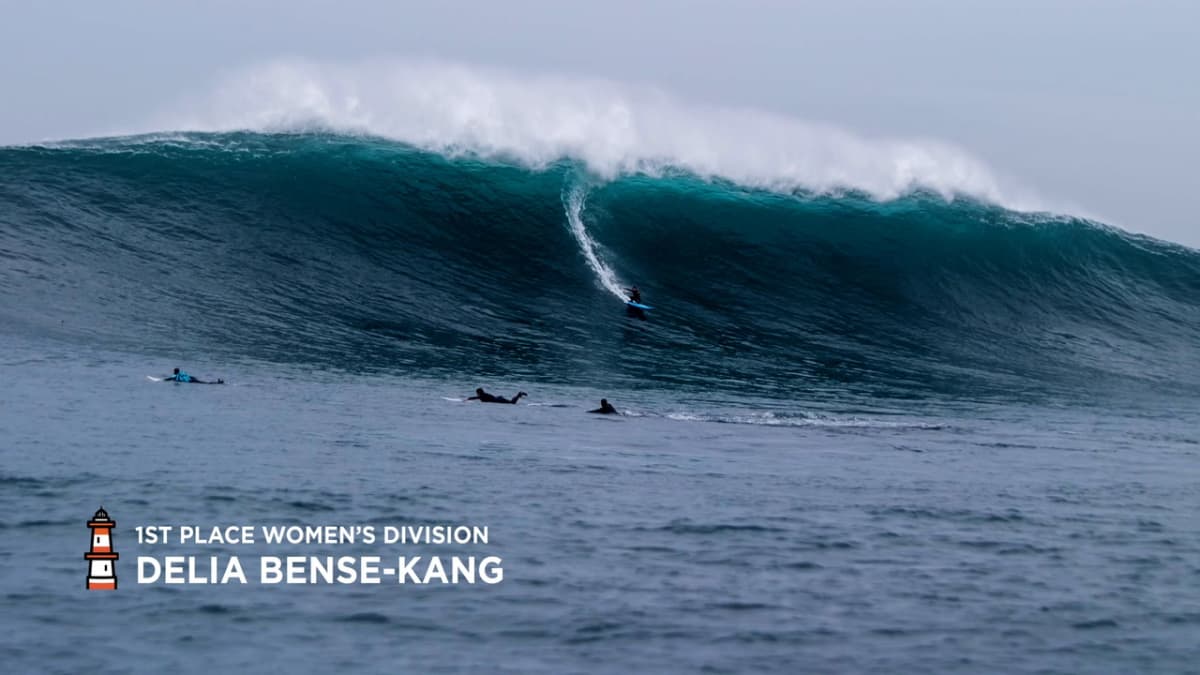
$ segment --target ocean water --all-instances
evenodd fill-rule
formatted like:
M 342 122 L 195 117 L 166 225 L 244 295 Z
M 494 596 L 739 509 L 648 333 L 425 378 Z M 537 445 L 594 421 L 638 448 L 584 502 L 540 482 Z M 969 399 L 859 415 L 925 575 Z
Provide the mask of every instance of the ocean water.
M 567 158 L 541 166 L 472 154 L 438 153 L 389 139 L 326 133 L 175 134 L 0 149 L 0 493 L 4 611 L 0 654 L 9 672 L 331 672 L 1198 672 L 1200 652 L 1200 253 L 1072 217 L 1012 211 L 984 200 L 915 190 L 885 201 L 857 191 L 769 191 L 673 169 L 605 177 Z M 135 526 L 468 524 L 489 527 L 487 544 L 405 546 L 401 554 L 501 556 L 505 575 L 499 584 L 137 584 L 137 556 L 393 555 L 400 549 L 378 545 L 242 546 L 138 543 Z M 114 517 L 119 591 L 86 592 L 87 521 L 101 505 Z M 635 282 L 654 309 L 645 321 L 627 317 L 616 295 Z M 529 392 L 517 407 L 460 402 L 478 386 L 506 395 Z M 224 387 L 151 382 L 177 366 Z M 616 418 L 585 414 L 604 396 L 626 414 Z

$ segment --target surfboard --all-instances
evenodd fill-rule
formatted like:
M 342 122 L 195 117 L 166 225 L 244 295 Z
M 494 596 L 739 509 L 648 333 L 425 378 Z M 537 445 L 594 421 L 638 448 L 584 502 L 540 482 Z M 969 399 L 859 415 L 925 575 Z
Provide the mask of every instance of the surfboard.
M 154 376 L 147 375 L 146 378 L 151 381 L 156 382 L 160 382 L 169 381 L 165 378 L 162 378 Z M 190 383 L 199 384 L 218 384 L 222 385 L 226 383 L 222 381 L 212 382 L 196 382 L 194 381 Z
M 650 310 L 654 309 L 654 307 L 632 301 L 628 301 L 626 304 L 631 307 L 643 310 Z

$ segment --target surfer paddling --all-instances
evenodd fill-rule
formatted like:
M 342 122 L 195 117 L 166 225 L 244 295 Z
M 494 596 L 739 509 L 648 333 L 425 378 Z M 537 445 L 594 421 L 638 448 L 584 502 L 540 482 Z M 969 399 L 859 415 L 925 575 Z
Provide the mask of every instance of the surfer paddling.
M 601 408 L 590 410 L 589 413 L 600 414 L 620 414 L 616 408 L 605 399 L 601 399 Z
M 173 375 L 163 378 L 163 381 L 168 381 L 182 383 L 213 384 L 224 384 L 223 379 L 219 379 L 214 382 L 210 381 L 205 381 L 194 377 L 176 367 L 173 371 Z
M 516 404 L 520 398 L 527 396 L 525 392 L 518 392 L 515 396 L 510 399 L 500 396 L 493 395 L 487 392 L 482 388 L 475 389 L 476 395 L 467 398 L 466 401 L 477 400 L 486 403 Z

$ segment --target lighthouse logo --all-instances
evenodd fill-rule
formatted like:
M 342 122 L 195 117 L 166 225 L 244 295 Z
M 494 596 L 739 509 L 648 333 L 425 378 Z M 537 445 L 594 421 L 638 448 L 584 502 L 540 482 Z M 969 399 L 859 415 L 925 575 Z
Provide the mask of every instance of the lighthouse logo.
M 117 590 L 117 578 L 115 570 L 115 562 L 120 555 L 113 550 L 112 531 L 116 524 L 102 506 L 87 523 L 92 532 L 90 551 L 83 556 L 89 563 L 89 571 L 86 583 L 87 590 Z

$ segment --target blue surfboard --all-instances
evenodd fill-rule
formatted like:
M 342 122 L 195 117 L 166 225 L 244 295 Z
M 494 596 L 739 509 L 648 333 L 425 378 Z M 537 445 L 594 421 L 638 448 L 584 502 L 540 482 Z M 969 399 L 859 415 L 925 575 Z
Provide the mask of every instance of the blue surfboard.
M 631 307 L 643 310 L 650 310 L 654 309 L 654 307 L 643 304 L 631 301 L 627 301 L 627 305 Z

